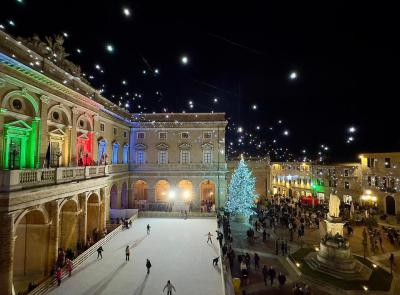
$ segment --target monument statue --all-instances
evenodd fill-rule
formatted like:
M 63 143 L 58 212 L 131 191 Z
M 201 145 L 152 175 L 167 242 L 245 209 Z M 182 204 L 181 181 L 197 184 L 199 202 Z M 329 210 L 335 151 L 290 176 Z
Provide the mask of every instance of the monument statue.
M 338 196 L 332 194 L 330 195 L 329 206 L 329 215 L 332 217 L 339 217 L 340 209 L 339 210 L 340 204 L 340 200 L 338 197 Z

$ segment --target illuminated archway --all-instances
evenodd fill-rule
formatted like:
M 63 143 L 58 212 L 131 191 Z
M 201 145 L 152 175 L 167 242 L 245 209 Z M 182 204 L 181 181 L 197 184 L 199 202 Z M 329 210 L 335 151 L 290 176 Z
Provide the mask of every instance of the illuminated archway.
M 200 187 L 200 192 L 201 200 L 202 204 L 204 201 L 210 201 L 213 203 L 215 203 L 215 188 L 216 190 L 215 184 L 213 181 L 209 180 L 205 180 L 201 182 Z
M 147 201 L 148 184 L 144 181 L 143 180 L 139 180 L 134 183 L 134 197 L 135 201 Z
M 101 204 L 99 196 L 95 193 L 92 193 L 89 197 L 87 201 L 87 234 L 93 238 L 93 241 L 95 241 L 95 231 L 99 231 L 99 233 L 102 229 L 101 227 L 100 229 L 101 221 L 100 223 L 101 213 L 101 208 L 100 206 Z
M 41 210 L 33 210 L 26 213 L 26 214 L 18 218 L 17 222 L 15 225 L 15 239 L 13 269 L 13 280 L 16 293 L 18 293 L 27 289 L 29 282 L 39 282 L 46 275 L 47 253 L 49 245 L 49 230 L 47 218 Z
M 77 203 L 73 200 L 67 200 L 62 206 L 60 211 L 59 222 L 60 230 L 59 235 L 60 233 L 59 240 L 59 247 L 65 250 L 69 248 L 75 251 L 77 245 L 79 228 L 78 217 L 78 208 Z
M 155 190 L 155 198 L 156 202 L 167 202 L 168 200 L 168 195 L 170 191 L 170 185 L 168 181 L 164 180 L 160 180 L 156 183 Z
M 128 190 L 127 183 L 123 183 L 121 191 L 121 208 L 123 209 L 127 209 L 128 207 Z
M 178 183 L 179 195 L 179 199 L 184 201 L 187 202 L 191 201 L 193 198 L 193 185 L 191 181 L 187 180 L 182 180 Z
M 119 208 L 118 201 L 118 192 L 117 185 L 115 184 L 111 187 L 110 194 L 110 209 L 117 209 Z

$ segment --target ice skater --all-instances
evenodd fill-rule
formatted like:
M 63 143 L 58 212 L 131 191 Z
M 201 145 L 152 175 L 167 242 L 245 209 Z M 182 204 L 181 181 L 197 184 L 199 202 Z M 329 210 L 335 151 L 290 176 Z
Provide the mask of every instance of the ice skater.
M 104 250 L 101 245 L 97 250 L 98 255 L 97 258 L 98 260 L 100 256 L 100 260 L 101 259 L 103 258 L 102 253 Z
M 208 236 L 207 243 L 210 242 L 212 243 L 212 239 L 210 238 L 213 236 L 209 231 L 207 235 L 206 233 L 207 238 Z
M 218 265 L 219 257 L 219 256 L 215 258 L 213 258 L 212 262 L 213 260 L 213 266 L 217 266 Z
M 127 245 L 125 251 L 126 261 L 129 261 L 130 256 L 130 252 L 129 245 Z
M 167 290 L 167 295 L 172 295 L 172 291 L 173 289 L 175 293 L 176 291 L 175 287 L 171 284 L 170 280 L 168 280 L 168 281 L 164 288 L 163 289 L 163 294 L 166 288 Z
M 151 273 L 150 272 L 150 269 L 152 265 L 151 264 L 151 263 L 149 259 L 147 259 L 146 262 L 147 274 Z
M 151 226 L 148 224 L 147 227 L 147 235 L 151 234 L 150 233 Z

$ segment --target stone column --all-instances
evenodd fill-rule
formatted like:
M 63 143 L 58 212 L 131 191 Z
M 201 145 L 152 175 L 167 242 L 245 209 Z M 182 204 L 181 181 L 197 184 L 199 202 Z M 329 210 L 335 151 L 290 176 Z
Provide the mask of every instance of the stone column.
M 58 254 L 60 232 L 59 219 L 60 212 L 59 207 L 59 201 L 52 201 L 47 204 L 47 208 L 49 213 L 49 219 L 50 223 L 49 232 L 49 240 L 48 257 L 48 261 L 47 268 L 45 272 L 47 275 L 51 272 L 56 262 Z
M 0 138 L 4 138 L 4 125 L 3 127 L 4 121 L 4 113 L 8 110 L 4 109 L 0 109 Z M 4 155 L 3 157 L 4 152 L 4 148 L 3 144 L 4 140 L 0 140 L 0 167 L 3 168 L 3 161 Z M 1 79 L 0 82 L 1 84 Z
M 14 232 L 14 216 L 3 212 L 0 216 L 0 254 L 0 285 L 1 293 L 5 295 L 11 295 L 13 290 L 13 274 L 14 252 L 14 243 L 15 239 Z
M 79 196 L 79 200 L 81 211 L 79 217 L 79 240 L 82 245 L 85 245 L 87 241 L 87 198 L 88 192 L 80 195 Z
M 72 114 L 72 127 L 70 130 L 71 132 L 70 147 L 71 155 L 70 153 L 71 158 L 70 162 L 70 166 L 77 166 L 77 160 L 78 162 L 77 156 L 77 152 L 76 148 L 77 144 L 77 120 L 79 115 L 79 111 L 78 108 L 74 107 L 71 108 Z
M 47 126 L 48 111 L 49 105 L 49 99 L 47 96 L 43 95 L 40 97 L 41 103 L 40 120 L 42 124 L 41 123 L 40 130 L 40 143 L 39 147 L 40 151 L 39 168 L 43 167 L 44 162 L 46 158 L 46 154 L 49 142 Z

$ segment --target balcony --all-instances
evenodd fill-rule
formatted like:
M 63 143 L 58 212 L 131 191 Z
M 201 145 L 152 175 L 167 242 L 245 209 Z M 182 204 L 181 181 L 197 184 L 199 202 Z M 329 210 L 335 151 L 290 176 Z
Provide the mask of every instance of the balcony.
M 191 171 L 189 170 L 196 171 L 227 171 L 227 163 L 220 163 L 218 166 L 218 163 L 206 164 L 200 163 L 182 164 L 178 163 L 168 164 L 157 164 L 150 163 L 152 164 L 143 163 L 145 164 L 134 164 L 131 166 L 133 171 L 162 171 L 166 170 L 183 171 Z
M 88 166 L 48 168 L 38 169 L 12 170 L 6 170 L 0 171 L 0 192 L 7 191 L 13 191 L 23 189 L 49 185 L 53 185 L 77 181 L 106 176 L 110 174 L 128 171 L 128 164 L 114 164 L 116 165 Z

